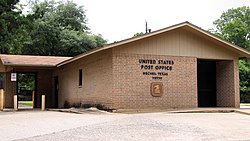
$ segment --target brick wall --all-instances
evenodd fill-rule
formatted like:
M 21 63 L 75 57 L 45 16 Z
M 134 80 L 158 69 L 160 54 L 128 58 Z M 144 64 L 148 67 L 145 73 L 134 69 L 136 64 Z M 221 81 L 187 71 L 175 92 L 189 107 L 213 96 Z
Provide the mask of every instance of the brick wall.
M 53 107 L 52 104 L 52 99 L 53 95 L 52 90 L 52 70 L 39 70 L 37 73 L 37 88 L 36 101 L 37 107 L 41 107 L 41 99 L 42 95 L 45 95 L 46 108 Z
M 11 77 L 11 72 L 6 72 L 6 80 L 5 84 L 6 83 L 5 87 L 4 91 L 5 89 L 5 95 L 4 93 L 5 97 L 5 106 L 6 108 L 13 107 L 13 97 L 15 93 L 16 95 L 16 82 L 12 82 L 10 81 Z
M 216 68 L 217 92 L 217 106 L 222 107 L 234 107 L 239 108 L 240 101 L 239 88 L 239 77 L 238 64 L 238 60 L 230 61 L 218 61 L 216 64 Z
M 234 80 L 235 84 L 234 82 L 235 96 L 235 108 L 240 108 L 240 86 L 239 81 L 240 83 L 239 76 L 239 60 L 237 59 L 235 60 L 234 61 Z
M 35 98 L 37 106 L 38 107 L 42 106 L 41 105 L 41 95 L 44 94 L 46 95 L 46 107 L 51 107 L 52 91 L 52 70 L 48 69 L 42 69 L 24 68 L 16 68 L 16 71 L 19 72 L 32 72 L 37 73 L 37 92 L 35 95 L 36 98 Z M 6 78 L 5 97 L 5 107 L 13 107 L 13 97 L 16 93 L 17 95 L 16 88 L 16 82 L 14 82 L 10 81 L 11 76 L 11 72 L 6 72 Z
M 196 58 L 192 57 L 175 57 L 167 56 L 145 55 L 121 54 L 113 54 L 113 90 L 114 98 L 113 105 L 115 109 L 126 108 L 140 109 L 149 108 L 192 108 L 197 107 L 197 72 Z M 139 59 L 157 60 L 170 60 L 174 61 L 171 71 L 167 70 L 162 71 L 156 70 L 149 70 L 141 69 L 140 65 L 144 65 L 139 63 Z M 162 82 L 164 91 L 162 97 L 152 97 L 150 89 L 150 84 L 153 82 Z M 162 76 L 162 80 L 154 80 L 151 75 L 143 75 L 143 72 L 149 72 L 164 72 L 169 74 L 166 76 Z M 153 67 L 157 66 L 159 64 L 154 64 Z
M 54 73 L 54 76 L 58 75 L 59 81 L 59 107 L 63 107 L 65 102 L 68 101 L 71 105 L 76 104 L 101 104 L 107 107 L 111 107 L 112 103 L 112 93 L 111 89 L 112 85 L 112 65 L 111 67 L 112 57 L 111 50 L 105 50 L 107 51 L 100 52 L 78 60 L 64 66 L 60 67 L 58 71 Z M 83 73 L 83 83 L 82 87 L 79 87 L 79 69 L 82 69 Z
M 78 60 L 64 66 L 60 67 L 58 71 L 53 75 L 59 75 L 59 107 L 63 107 L 64 102 L 67 101 L 71 104 L 77 103 L 86 104 L 100 104 L 113 109 L 124 109 L 169 108 L 195 108 L 198 106 L 197 91 L 197 59 L 194 57 L 179 57 L 175 56 L 153 55 L 125 54 L 127 53 L 115 53 L 110 50 L 106 50 Z M 239 107 L 239 96 L 238 65 L 237 60 L 233 61 L 216 61 L 217 81 L 217 105 L 221 107 Z M 163 95 L 160 97 L 152 97 L 150 87 L 152 82 L 162 82 L 163 86 Z M 144 64 L 139 62 L 140 59 L 145 60 L 167 60 L 175 62 L 171 65 L 159 64 Z M 83 69 L 83 87 L 78 87 L 78 73 L 79 69 Z M 172 66 L 172 70 L 156 70 L 155 66 Z M 154 69 L 147 70 L 141 67 L 141 65 L 152 65 Z M 158 75 L 143 75 L 143 72 L 154 72 Z M 165 76 L 159 76 L 158 72 L 163 73 L 169 74 Z M 161 77 L 162 79 L 158 80 L 151 78 L 153 77 Z

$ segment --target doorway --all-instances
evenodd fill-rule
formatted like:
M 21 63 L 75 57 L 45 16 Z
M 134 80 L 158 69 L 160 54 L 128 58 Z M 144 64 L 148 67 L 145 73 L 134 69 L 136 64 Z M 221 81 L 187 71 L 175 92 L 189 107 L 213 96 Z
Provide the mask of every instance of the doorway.
M 54 108 L 58 108 L 58 87 L 59 89 L 58 84 L 58 76 L 55 76 L 54 79 Z
M 216 104 L 216 61 L 204 60 L 198 60 L 197 64 L 197 68 L 198 94 L 198 107 L 214 107 L 218 106 Z
M 17 89 L 18 105 L 18 109 L 33 109 L 35 107 L 36 103 L 35 104 L 36 87 L 36 81 L 37 77 L 36 73 L 28 73 L 18 72 L 17 75 Z

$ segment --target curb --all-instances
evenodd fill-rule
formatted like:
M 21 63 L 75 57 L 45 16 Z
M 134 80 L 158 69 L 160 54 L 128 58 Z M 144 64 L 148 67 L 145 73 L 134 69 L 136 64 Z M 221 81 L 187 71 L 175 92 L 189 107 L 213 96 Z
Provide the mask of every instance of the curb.
M 48 111 L 63 112 L 68 113 L 81 114 L 83 114 L 81 112 L 73 110 L 63 109 L 45 109 Z
M 246 115 L 250 115 L 250 112 L 244 112 L 240 110 L 236 110 L 233 112 Z
M 232 112 L 248 115 L 250 115 L 250 109 L 246 111 L 243 110 L 245 109 L 233 109 L 227 108 L 229 109 L 225 108 L 226 109 L 221 108 L 223 109 L 155 109 L 157 110 L 153 109 L 143 109 L 139 110 L 131 109 L 126 109 L 118 110 L 114 113 L 123 113 L 128 114 L 145 113 L 154 113 L 158 112 L 173 113 L 173 114 L 176 113 L 234 113 Z
M 250 115 L 250 111 L 248 112 L 246 112 L 242 110 L 228 109 L 229 110 L 222 109 L 224 110 L 198 110 L 184 111 L 172 111 L 168 113 L 237 113 L 246 115 Z
M 89 109 L 79 109 L 73 108 L 71 109 L 45 109 L 48 111 L 63 112 L 67 113 L 82 114 L 87 114 L 85 113 L 92 114 L 98 114 L 109 113 L 111 112 L 102 111 L 102 110 L 87 108 Z
M 180 111 L 171 111 L 168 113 L 231 113 L 236 111 L 232 109 L 224 110 L 226 109 L 220 109 L 222 110 L 219 109 L 217 110 L 194 110 Z

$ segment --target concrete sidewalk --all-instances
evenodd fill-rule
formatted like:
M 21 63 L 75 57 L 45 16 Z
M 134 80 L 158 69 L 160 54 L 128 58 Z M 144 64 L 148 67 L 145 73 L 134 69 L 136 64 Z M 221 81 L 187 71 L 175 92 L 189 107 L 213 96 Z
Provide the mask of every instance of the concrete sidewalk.
M 72 108 L 68 109 L 47 109 L 52 111 L 41 111 L 40 109 L 30 110 L 20 110 L 14 113 L 13 109 L 4 109 L 9 112 L 0 112 L 0 140 L 3 141 L 42 141 L 46 140 L 51 141 L 97 140 L 133 140 L 137 141 L 144 140 L 220 140 L 250 140 L 250 136 L 248 132 L 250 127 L 245 125 L 250 125 L 250 108 L 241 109 L 233 108 L 204 108 L 182 109 L 160 109 L 128 110 L 118 110 L 113 113 L 99 110 L 95 108 L 81 109 Z
M 121 109 L 114 112 L 117 113 L 125 113 L 129 114 L 138 113 L 144 113 L 159 112 L 176 113 L 229 113 L 233 112 L 238 113 L 249 115 L 250 115 L 250 108 L 218 108 L 190 108 L 186 109 L 136 109 L 138 110 L 132 109 Z
M 94 114 L 99 114 L 104 113 L 102 114 L 113 113 L 122 113 L 127 114 L 146 113 L 155 113 L 159 112 L 172 113 L 234 113 L 232 112 L 248 115 L 250 115 L 250 108 L 212 108 L 199 108 L 181 109 L 135 109 L 122 109 L 116 110 L 112 112 L 108 112 L 100 110 L 99 110 L 96 108 L 90 108 L 86 109 L 78 108 L 70 108 L 68 109 L 48 109 L 48 111 L 66 112 L 70 113 L 83 114 L 89 113 Z
M 121 109 L 114 111 L 117 113 L 142 113 L 159 112 L 178 113 L 229 113 L 233 112 L 238 113 L 249 115 L 250 115 L 250 106 L 247 105 L 250 105 L 250 104 L 244 105 L 246 104 L 241 104 L 240 108 L 221 107 L 201 108 L 184 108 L 166 109 L 136 109 L 138 110 L 132 109 Z
M 188 109 L 184 110 L 170 111 L 170 113 L 229 113 L 233 112 L 238 113 L 249 115 L 250 115 L 250 109 L 233 108 L 232 108 L 199 108 L 195 109 Z
M 153 140 L 157 141 L 168 140 L 170 141 L 175 140 L 183 141 L 190 140 L 202 140 L 211 141 L 215 140 L 219 141 L 246 140 L 250 140 L 249 132 L 250 128 L 250 116 L 241 114 L 233 113 L 178 113 L 178 114 L 167 112 L 136 113 L 132 114 L 110 113 L 104 114 L 105 113 L 100 114 L 94 113 L 72 114 L 63 112 L 43 111 L 35 111 L 26 110 L 18 112 L 0 112 L 0 141 L 62 141 L 91 140 L 96 141 L 105 140 L 114 141 L 121 140 L 142 141 L 140 140 L 149 141 Z
M 218 107 L 214 108 L 196 108 L 178 109 L 123 109 L 115 110 L 112 112 L 103 111 L 93 107 L 94 108 L 86 108 L 88 109 L 78 108 L 60 109 L 47 109 L 47 111 L 51 111 L 62 112 L 80 114 L 87 114 L 85 113 L 92 114 L 98 114 L 121 113 L 127 114 L 144 113 L 154 113 L 158 112 L 175 113 L 231 113 L 233 112 L 248 115 L 250 115 L 250 105 L 249 108 L 245 107 L 246 108 L 222 108 Z M 15 112 L 25 111 L 40 111 L 40 109 L 20 109 Z M 4 109 L 4 112 L 14 112 L 13 109 Z

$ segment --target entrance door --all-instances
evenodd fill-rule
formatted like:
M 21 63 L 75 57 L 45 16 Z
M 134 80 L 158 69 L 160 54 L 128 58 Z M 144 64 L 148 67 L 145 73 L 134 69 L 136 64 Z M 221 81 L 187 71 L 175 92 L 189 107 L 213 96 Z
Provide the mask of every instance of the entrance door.
M 54 79 L 54 108 L 58 108 L 58 76 L 55 76 Z
M 34 101 L 35 96 L 33 96 L 33 92 L 36 96 L 36 73 L 28 73 L 18 72 L 17 75 L 17 87 L 18 105 L 18 109 L 33 109 L 33 106 L 35 106 L 35 99 Z
M 197 70 L 198 84 L 198 107 L 216 107 L 216 62 L 214 61 L 202 60 L 198 60 Z

